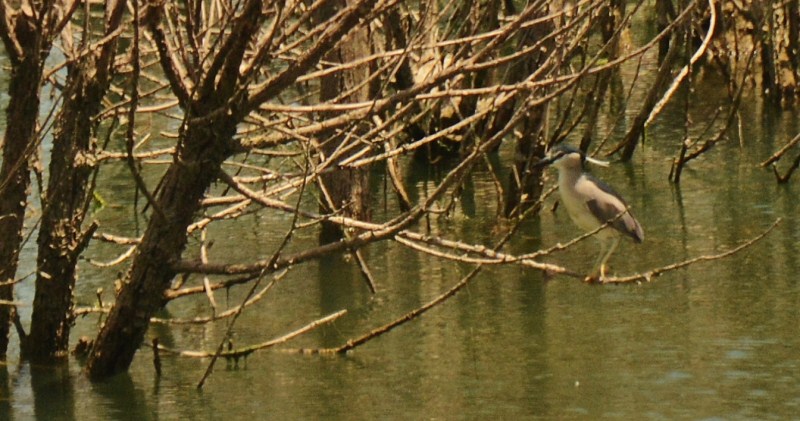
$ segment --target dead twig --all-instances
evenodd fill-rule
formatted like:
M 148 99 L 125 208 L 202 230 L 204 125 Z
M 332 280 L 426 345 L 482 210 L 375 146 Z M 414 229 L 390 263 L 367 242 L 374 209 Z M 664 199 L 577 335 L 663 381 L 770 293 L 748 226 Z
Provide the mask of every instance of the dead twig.
M 115 266 L 123 262 L 131 257 L 134 253 L 138 245 L 133 245 L 127 249 L 124 253 L 120 254 L 118 257 L 106 262 L 98 261 L 93 259 L 87 258 L 86 261 L 92 265 L 97 267 L 106 268 Z

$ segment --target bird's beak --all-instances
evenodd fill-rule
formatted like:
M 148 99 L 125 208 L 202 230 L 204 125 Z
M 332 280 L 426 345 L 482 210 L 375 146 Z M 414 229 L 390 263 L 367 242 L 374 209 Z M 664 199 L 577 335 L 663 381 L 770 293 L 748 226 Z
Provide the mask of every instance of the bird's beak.
M 533 165 L 533 168 L 542 168 L 550 165 L 555 161 L 555 157 L 552 157 L 548 156 L 541 159 Z
M 600 160 L 587 156 L 585 158 L 586 161 L 596 165 L 604 167 L 607 167 L 611 164 L 607 161 Z

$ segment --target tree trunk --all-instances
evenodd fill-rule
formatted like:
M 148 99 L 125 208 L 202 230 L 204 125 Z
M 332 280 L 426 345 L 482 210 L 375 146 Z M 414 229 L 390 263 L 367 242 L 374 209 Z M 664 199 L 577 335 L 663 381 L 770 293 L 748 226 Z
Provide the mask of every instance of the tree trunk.
M 782 76 L 779 78 L 781 83 L 781 96 L 785 106 L 795 103 L 797 97 L 800 72 L 800 41 L 800 16 L 798 16 L 800 9 L 798 0 L 790 0 L 784 4 L 782 11 L 783 19 L 781 20 L 782 24 L 778 31 L 782 36 L 779 38 L 786 40 L 779 44 L 781 47 L 781 52 L 785 53 L 785 59 L 781 59 L 779 71 Z M 779 58 L 784 55 L 779 53 Z
M 323 195 L 329 200 L 323 200 L 320 206 L 322 213 L 340 212 L 344 216 L 361 220 L 369 220 L 369 167 L 351 168 L 339 168 L 333 167 L 331 171 L 321 175 L 319 179 Z M 347 70 L 333 73 L 321 79 L 320 101 L 355 102 L 370 100 L 370 85 L 364 82 L 369 78 L 370 70 L 367 65 L 360 65 Z M 350 32 L 347 42 L 341 43 L 334 48 L 325 56 L 325 60 L 334 63 L 345 63 L 370 55 L 369 32 L 365 26 Z M 334 154 L 346 142 L 354 142 L 344 133 L 331 134 L 322 136 L 325 140 L 319 147 L 326 159 Z M 339 225 L 322 220 L 320 235 L 320 243 L 328 243 L 337 241 L 343 238 L 343 233 Z M 353 4 L 354 0 L 337 0 L 328 3 L 319 10 L 318 18 L 322 22 L 332 16 L 340 9 Z M 355 127 L 354 131 L 357 136 L 362 131 Z M 349 154 L 344 153 L 340 159 L 348 158 Z
M 794 78 L 795 84 L 800 84 L 800 0 L 790 0 L 786 3 L 785 10 L 785 14 L 787 19 L 786 26 L 786 30 L 788 34 L 788 43 L 786 47 Z M 795 96 L 797 93 L 797 86 L 795 86 Z
M 13 383 L 14 389 L 11 388 L 12 383 L 8 372 L 9 368 L 9 364 L 0 364 L 0 396 L 9 397 L 14 393 L 18 385 L 16 377 Z M 19 415 L 18 408 L 12 404 L 12 399 L 0 399 L 0 419 L 9 420 L 14 419 L 14 415 Z
M 33 361 L 42 362 L 50 359 L 67 357 L 72 299 L 77 259 L 85 244 L 81 231 L 88 181 L 93 165 L 88 158 L 90 151 L 90 117 L 91 111 L 74 103 L 69 105 L 65 103 L 59 115 L 57 133 L 54 140 L 49 169 L 49 179 L 38 240 L 36 287 L 31 326 L 24 354 Z M 82 97 L 85 92 L 73 85 L 67 89 L 75 95 Z M 81 82 L 72 81 L 75 85 Z
M 0 287 L 0 299 L 14 301 L 12 282 L 15 278 L 23 233 L 23 225 L 30 182 L 30 172 L 29 159 L 36 146 L 36 124 L 39 105 L 39 90 L 41 74 L 41 65 L 35 57 L 12 68 L 12 73 L 9 89 L 9 102 L 7 112 L 7 127 L 4 139 L 2 156 L 3 160 L 0 171 L 0 226 L 0 283 L 9 283 Z M 11 306 L 0 306 L 0 359 L 4 360 L 7 352 L 8 339 L 12 310 Z
M 760 46 L 759 51 L 760 52 L 762 92 L 767 102 L 773 105 L 779 105 L 781 100 L 781 93 L 779 87 L 777 68 L 775 59 L 776 53 L 776 44 L 774 38 L 774 20 L 772 6 L 772 2 L 761 0 L 756 0 L 752 2 L 750 9 L 752 13 L 754 26 L 753 33 L 756 43 Z
M 193 120 L 203 122 L 188 125 L 173 162 L 162 180 L 160 191 L 155 200 L 154 211 L 133 260 L 131 269 L 118 295 L 114 306 L 99 334 L 90 355 L 87 366 L 88 375 L 95 380 L 126 371 L 143 340 L 152 315 L 166 304 L 164 293 L 175 274 L 171 267 L 172 263 L 179 260 L 187 242 L 186 229 L 192 221 L 206 190 L 216 178 L 222 162 L 230 155 L 232 138 L 236 128 L 236 114 L 219 113 L 216 118 L 199 118 Z M 216 107 L 209 103 L 207 111 L 213 111 Z
M 7 22 L 7 5 L 2 5 L 2 37 L 12 65 L 8 94 L 9 100 L 6 116 L 7 127 L 5 132 L 0 170 L 0 299 L 13 300 L 13 281 L 15 277 L 23 234 L 23 225 L 30 182 L 30 168 L 29 161 L 37 146 L 36 124 L 40 101 L 39 95 L 43 64 L 51 44 L 44 39 L 41 28 L 36 26 L 41 23 L 30 11 L 14 13 L 12 22 Z M 13 310 L 11 306 L 0 306 L 0 359 L 4 360 L 7 353 L 9 329 Z
M 97 54 L 86 55 L 76 64 L 69 66 L 62 107 L 58 115 L 49 170 L 49 178 L 38 241 L 36 288 L 30 333 L 25 348 L 25 356 L 36 362 L 47 362 L 68 357 L 69 336 L 71 323 L 72 295 L 76 279 L 76 267 L 78 257 L 86 246 L 95 226 L 81 234 L 81 228 L 92 193 L 89 183 L 94 167 L 91 157 L 97 147 L 92 137 L 96 128 L 95 117 L 99 110 L 110 81 L 116 42 L 107 42 Z M 109 6 L 106 34 L 113 32 L 120 24 L 125 2 L 120 0 Z

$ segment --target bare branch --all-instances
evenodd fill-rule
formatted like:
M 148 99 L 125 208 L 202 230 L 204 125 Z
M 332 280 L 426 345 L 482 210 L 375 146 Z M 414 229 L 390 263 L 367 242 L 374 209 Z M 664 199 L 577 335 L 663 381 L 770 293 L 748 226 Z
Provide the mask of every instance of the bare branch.
M 13 24 L 10 19 L 18 12 L 9 9 L 10 7 L 5 0 L 1 0 L 0 3 L 0 38 L 2 38 L 6 51 L 7 55 L 14 66 L 18 65 L 20 61 L 24 58 L 25 54 L 24 50 L 17 40 L 13 30 Z
M 709 28 L 702 43 L 692 56 L 688 64 L 684 66 L 673 80 L 671 85 L 656 104 L 653 108 L 644 124 L 645 127 L 649 126 L 651 122 L 655 119 L 672 97 L 675 92 L 680 86 L 682 82 L 688 74 L 690 68 L 695 65 L 698 60 L 703 56 L 712 38 L 715 34 L 715 30 L 717 23 L 716 7 L 713 0 L 708 0 L 708 5 L 711 15 Z
M 324 31 L 311 48 L 295 60 L 283 71 L 269 80 L 257 91 L 251 94 L 243 110 L 246 114 L 255 110 L 263 103 L 271 99 L 300 76 L 304 72 L 318 61 L 332 46 L 336 44 L 343 35 L 358 24 L 359 20 L 364 17 L 377 0 L 359 0 L 344 9 L 327 24 Z
M 778 217 L 765 231 L 736 247 L 728 251 L 712 255 L 704 255 L 696 257 L 645 272 L 623 277 L 609 277 L 599 282 L 604 283 L 627 283 L 644 281 L 649 282 L 654 278 L 675 270 L 683 268 L 696 263 L 701 262 L 717 260 L 731 256 L 744 250 L 755 244 L 765 237 L 777 227 L 781 223 L 782 219 Z
M 792 148 L 800 142 L 800 132 L 797 135 L 784 145 L 781 149 L 774 153 L 771 157 L 764 161 L 760 163 L 760 167 L 764 168 L 776 162 Z
M 199 91 L 199 98 L 206 98 L 214 91 L 221 91 L 223 97 L 229 97 L 239 78 L 239 67 L 246 48 L 259 27 L 260 23 L 263 19 L 261 10 L 262 4 L 261 0 L 248 0 L 241 12 L 231 23 L 232 30 L 222 43 L 218 52 L 215 56 L 210 67 L 205 73 L 205 77 L 201 84 Z
M 139 99 L 139 77 L 140 73 L 139 46 L 139 25 L 138 18 L 139 10 L 139 1 L 134 1 L 134 10 L 135 20 L 133 34 L 134 36 L 132 49 L 131 53 L 132 57 L 133 73 L 131 81 L 131 97 L 127 123 L 126 140 L 127 163 L 136 183 L 137 187 L 144 195 L 158 217 L 165 219 L 163 211 L 157 203 L 140 174 L 136 163 L 133 158 L 135 117 Z
M 184 109 L 188 106 L 190 97 L 190 87 L 184 84 L 189 80 L 186 73 L 175 59 L 176 56 L 169 46 L 165 34 L 161 25 L 162 16 L 164 12 L 164 6 L 162 2 L 152 1 L 147 5 L 146 13 L 143 22 L 150 33 L 156 45 L 160 62 L 165 75 L 170 84 L 173 93 L 178 99 Z

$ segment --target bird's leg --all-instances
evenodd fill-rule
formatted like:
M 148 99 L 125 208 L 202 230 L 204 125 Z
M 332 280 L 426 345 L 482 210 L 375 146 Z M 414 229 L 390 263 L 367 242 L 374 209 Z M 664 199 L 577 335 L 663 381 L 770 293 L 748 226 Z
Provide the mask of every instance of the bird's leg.
M 606 264 L 611 255 L 616 249 L 618 246 L 620 239 L 619 237 L 615 237 L 612 241 L 611 244 L 606 253 L 603 257 L 600 264 L 600 282 L 604 281 L 606 277 L 605 273 L 606 269 Z
M 600 280 L 602 280 L 603 272 L 602 264 L 604 263 L 604 258 L 606 254 L 607 244 L 601 237 L 597 237 L 597 241 L 599 242 L 600 246 L 600 251 L 593 265 L 592 269 L 590 273 L 585 279 L 586 282 L 594 282 Z

